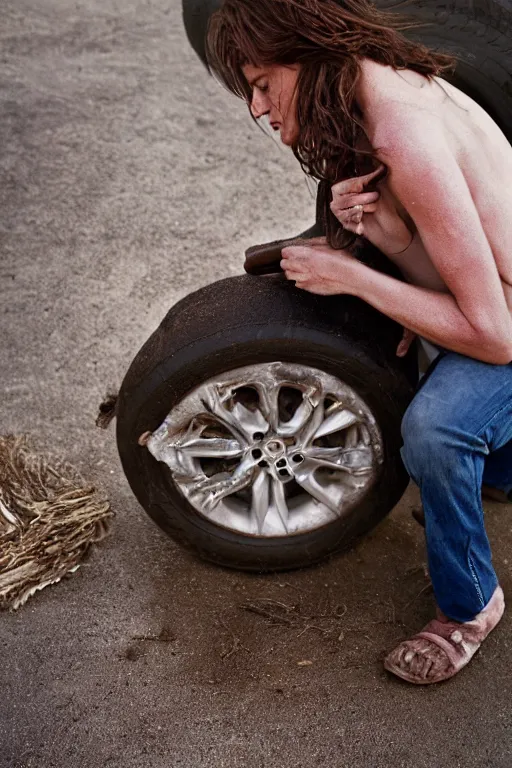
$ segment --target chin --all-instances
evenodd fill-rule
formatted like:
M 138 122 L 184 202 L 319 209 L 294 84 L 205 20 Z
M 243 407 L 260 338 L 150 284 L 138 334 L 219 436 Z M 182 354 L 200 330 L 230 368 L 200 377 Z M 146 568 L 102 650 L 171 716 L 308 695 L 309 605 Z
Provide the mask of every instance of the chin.
M 281 142 L 285 145 L 290 147 L 294 146 L 297 142 L 299 137 L 298 133 L 294 132 L 293 134 L 289 133 L 281 133 Z

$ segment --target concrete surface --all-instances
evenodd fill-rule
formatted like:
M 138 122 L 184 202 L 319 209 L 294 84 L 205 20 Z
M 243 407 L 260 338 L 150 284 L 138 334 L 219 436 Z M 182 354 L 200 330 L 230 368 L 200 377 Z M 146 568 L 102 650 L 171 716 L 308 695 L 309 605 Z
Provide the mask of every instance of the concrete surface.
M 313 766 L 364 768 L 508 767 L 511 763 L 510 613 L 461 677 L 439 688 L 413 688 L 387 677 L 380 664 L 385 650 L 431 617 L 432 603 L 424 573 L 423 535 L 408 513 L 417 496 L 412 488 L 398 509 L 353 552 L 314 569 L 264 578 L 222 570 L 192 558 L 158 530 L 136 503 L 120 469 L 113 432 L 102 433 L 93 426 L 97 407 L 107 387 L 118 385 L 129 362 L 171 304 L 191 290 L 217 278 L 240 272 L 244 247 L 264 239 L 294 234 L 312 222 L 314 201 L 294 159 L 251 124 L 244 107 L 208 78 L 185 41 L 178 0 L 3 0 L 0 27 L 1 309 L 2 431 L 28 432 L 41 450 L 63 453 L 109 494 L 117 516 L 112 534 L 74 577 L 37 595 L 19 613 L 0 616 L 0 767 L 5 768 L 219 768 L 309 768 Z M 268 625 L 263 618 L 239 608 L 250 597 L 271 597 L 299 610 L 329 632 Z M 497 506 L 487 510 L 496 563 L 506 594 L 511 594 L 511 511 Z

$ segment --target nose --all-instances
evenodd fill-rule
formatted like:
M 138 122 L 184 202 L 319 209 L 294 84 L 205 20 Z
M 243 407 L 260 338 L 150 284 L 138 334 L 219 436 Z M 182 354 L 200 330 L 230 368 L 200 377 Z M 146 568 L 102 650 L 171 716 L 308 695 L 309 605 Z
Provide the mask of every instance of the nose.
M 251 113 L 256 120 L 270 112 L 270 108 L 268 102 L 268 100 L 265 95 L 259 92 L 255 88 L 250 106 Z

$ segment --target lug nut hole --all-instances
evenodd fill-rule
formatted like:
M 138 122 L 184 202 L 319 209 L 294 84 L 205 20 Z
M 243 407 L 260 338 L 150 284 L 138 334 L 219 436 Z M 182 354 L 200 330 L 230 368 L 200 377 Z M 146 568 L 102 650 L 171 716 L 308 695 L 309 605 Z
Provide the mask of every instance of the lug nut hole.
M 304 456 L 301 454 L 295 454 L 293 457 L 293 461 L 296 463 L 301 463 L 303 460 L 304 462 Z
M 279 468 L 286 467 L 286 460 L 284 459 L 282 459 L 278 461 L 276 465 Z
M 261 440 L 264 438 L 264 434 L 260 432 L 255 432 L 253 435 L 253 439 L 256 440 Z
M 258 463 L 258 465 L 259 467 L 264 468 L 268 468 L 268 462 L 264 460 L 263 460 Z
M 260 459 L 262 455 L 262 451 L 259 449 L 254 449 L 252 452 L 252 454 L 253 458 L 258 459 Z
M 279 471 L 279 475 L 284 477 L 289 475 L 288 471 L 285 469 L 280 469 Z

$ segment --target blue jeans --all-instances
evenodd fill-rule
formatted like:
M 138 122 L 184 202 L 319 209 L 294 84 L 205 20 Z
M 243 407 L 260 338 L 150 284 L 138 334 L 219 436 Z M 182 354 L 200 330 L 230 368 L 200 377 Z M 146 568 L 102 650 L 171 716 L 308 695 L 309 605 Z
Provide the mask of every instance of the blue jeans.
M 482 482 L 509 492 L 512 488 L 512 365 L 491 365 L 448 351 L 435 361 L 421 382 L 419 389 L 405 415 L 402 426 L 404 444 L 402 456 L 409 474 L 419 487 L 425 515 L 429 569 L 437 605 L 451 619 L 462 622 L 471 620 L 489 601 L 498 583 L 492 564 L 491 550 L 485 529 L 481 497 Z

